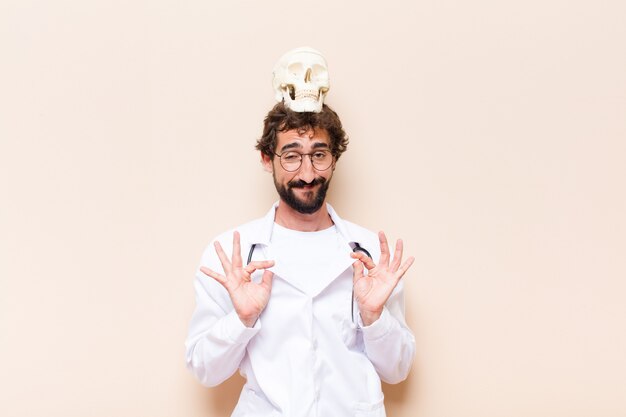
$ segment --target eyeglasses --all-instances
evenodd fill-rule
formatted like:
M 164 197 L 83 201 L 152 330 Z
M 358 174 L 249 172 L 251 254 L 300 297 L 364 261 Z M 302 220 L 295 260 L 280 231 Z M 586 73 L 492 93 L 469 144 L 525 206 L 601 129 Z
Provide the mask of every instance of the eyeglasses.
M 333 156 L 331 152 L 327 150 L 318 150 L 311 153 L 306 153 L 306 154 L 293 151 L 289 151 L 279 154 L 274 153 L 274 155 L 279 157 L 281 166 L 287 171 L 292 172 L 296 171 L 301 167 L 303 158 L 305 156 L 309 156 L 314 169 L 321 171 L 327 170 L 332 164 L 333 160 Z

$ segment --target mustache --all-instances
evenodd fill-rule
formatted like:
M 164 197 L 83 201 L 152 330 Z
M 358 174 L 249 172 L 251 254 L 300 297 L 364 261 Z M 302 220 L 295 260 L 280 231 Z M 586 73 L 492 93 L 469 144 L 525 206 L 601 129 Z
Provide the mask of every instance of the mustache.
M 322 177 L 318 177 L 309 183 L 306 182 L 301 180 L 291 181 L 287 183 L 288 187 L 291 188 L 302 188 L 306 186 L 314 186 L 320 184 L 324 184 L 326 181 L 326 179 Z

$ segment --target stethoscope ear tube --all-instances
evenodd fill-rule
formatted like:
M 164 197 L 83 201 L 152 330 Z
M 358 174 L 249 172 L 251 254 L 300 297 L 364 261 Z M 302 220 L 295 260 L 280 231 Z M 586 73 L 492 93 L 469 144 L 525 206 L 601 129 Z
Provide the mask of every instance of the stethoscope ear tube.
M 368 250 L 360 246 L 358 242 L 354 242 L 355 246 L 353 249 L 353 253 L 358 251 L 362 252 L 370 258 L 371 258 L 371 255 Z M 351 319 L 353 324 L 355 324 L 354 315 L 354 288 L 352 288 L 351 307 Z
M 248 256 L 246 265 L 247 265 L 251 262 L 252 256 L 254 252 L 254 250 L 256 246 L 256 244 L 252 244 L 252 245 L 250 249 L 249 254 Z
M 355 246 L 353 249 L 353 252 L 361 251 L 362 252 L 370 258 L 372 258 L 372 257 L 368 250 L 360 246 L 358 242 L 354 242 Z

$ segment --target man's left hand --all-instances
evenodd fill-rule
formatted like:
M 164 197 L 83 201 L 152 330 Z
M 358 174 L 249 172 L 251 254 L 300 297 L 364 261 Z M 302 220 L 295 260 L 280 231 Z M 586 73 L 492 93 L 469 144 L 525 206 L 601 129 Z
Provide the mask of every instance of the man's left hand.
M 379 236 L 381 255 L 377 266 L 372 259 L 362 252 L 354 252 L 350 255 L 357 260 L 353 264 L 353 281 L 354 295 L 358 305 L 363 324 L 367 326 L 375 322 L 381 315 L 385 304 L 399 281 L 414 261 L 414 257 L 409 257 L 402 265 L 403 241 L 397 240 L 393 259 L 390 264 L 390 252 L 385 234 L 381 231 L 378 235 Z M 364 273 L 365 267 L 368 271 L 366 276 Z

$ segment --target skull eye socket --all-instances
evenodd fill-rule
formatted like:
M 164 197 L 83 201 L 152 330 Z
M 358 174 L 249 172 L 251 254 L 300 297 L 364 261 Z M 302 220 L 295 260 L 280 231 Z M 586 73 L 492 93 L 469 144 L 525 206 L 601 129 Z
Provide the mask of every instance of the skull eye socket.
M 317 79 L 322 78 L 324 79 L 328 77 L 328 73 L 326 68 L 323 66 L 318 64 L 314 64 L 312 67 L 312 77 Z
M 291 75 L 297 76 L 303 72 L 303 65 L 300 63 L 291 63 L 287 68 L 288 73 Z

